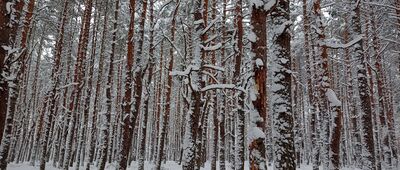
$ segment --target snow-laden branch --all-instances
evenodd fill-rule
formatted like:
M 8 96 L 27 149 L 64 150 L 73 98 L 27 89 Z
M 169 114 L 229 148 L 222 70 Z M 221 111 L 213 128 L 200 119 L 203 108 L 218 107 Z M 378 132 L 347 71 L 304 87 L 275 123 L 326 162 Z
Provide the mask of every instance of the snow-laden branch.
M 283 23 L 277 27 L 274 31 L 275 35 L 280 35 L 284 33 L 293 23 L 292 21 L 287 21 Z
M 199 71 L 200 69 L 198 66 L 190 65 L 183 71 L 181 71 L 175 70 L 170 73 L 171 76 L 189 76 L 192 71 Z M 202 69 L 206 68 L 211 69 L 222 72 L 226 71 L 225 70 L 224 68 L 214 65 L 206 64 L 207 65 L 203 65 L 201 68 Z
M 222 43 L 218 43 L 218 44 L 211 46 L 205 46 L 207 47 L 203 46 L 202 45 L 202 49 L 205 51 L 215 51 L 221 48 L 222 47 Z
M 200 90 L 202 91 L 206 91 L 220 89 L 227 89 L 238 90 L 243 92 L 246 93 L 245 89 L 241 87 L 238 87 L 234 84 L 211 84 L 213 85 L 208 85 Z
M 218 17 L 213 20 L 211 22 L 201 33 L 201 34 L 205 34 L 210 28 L 212 28 L 219 19 L 219 17 Z
M 198 71 L 201 69 L 198 67 L 193 65 L 189 65 L 186 69 L 187 70 L 182 71 L 178 71 L 176 70 L 171 72 L 170 75 L 173 76 L 189 76 L 192 71 Z
M 214 69 L 214 70 L 223 72 L 226 70 L 224 68 L 214 65 L 207 64 L 202 66 L 203 68 L 207 68 Z
M 364 35 L 359 35 L 357 36 L 351 41 L 345 44 L 341 44 L 333 43 L 325 42 L 325 44 L 324 45 L 329 48 L 337 49 L 344 48 L 348 48 L 352 46 L 362 40 Z
M 64 89 L 74 85 L 78 85 L 80 83 L 75 83 L 77 82 L 73 83 L 70 83 L 63 86 L 57 88 L 57 90 Z

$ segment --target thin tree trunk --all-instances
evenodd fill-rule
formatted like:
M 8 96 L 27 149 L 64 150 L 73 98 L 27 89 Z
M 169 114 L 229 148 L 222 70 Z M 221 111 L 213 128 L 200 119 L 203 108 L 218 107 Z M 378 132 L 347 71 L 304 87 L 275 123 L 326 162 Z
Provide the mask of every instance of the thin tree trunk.
M 104 116 L 104 127 L 102 127 L 102 131 L 101 140 L 102 143 L 101 148 L 101 152 L 99 170 L 104 170 L 105 168 L 106 163 L 107 159 L 107 154 L 111 154 L 112 153 L 108 153 L 109 142 L 110 130 L 111 119 L 112 103 L 111 88 L 113 87 L 113 78 L 112 80 L 114 73 L 114 64 L 113 64 L 116 51 L 116 37 L 117 32 L 113 31 L 112 38 L 112 46 L 109 63 L 110 62 L 106 87 L 107 109 L 107 110 Z M 119 4 L 119 0 L 116 0 L 115 5 L 113 30 L 117 30 L 118 24 L 118 20 Z M 104 25 L 104 30 L 105 30 L 106 30 L 106 21 Z M 105 31 L 104 31 L 103 36 L 104 36 L 105 32 Z M 104 16 L 107 17 L 107 15 Z M 107 7 L 106 10 L 107 12 Z
M 237 151 L 238 162 L 236 162 L 235 167 L 240 170 L 244 170 L 245 156 L 245 117 L 245 111 L 244 113 L 245 105 L 245 96 L 243 92 L 239 92 L 237 100 L 237 133 L 236 131 L 237 144 L 235 147 Z M 244 48 L 243 41 L 244 32 L 243 25 L 242 4 L 242 0 L 237 0 L 235 10 L 235 25 L 237 32 L 236 42 L 237 47 L 235 49 L 235 69 L 233 74 L 234 82 L 237 86 L 241 86 L 241 65 Z M 267 27 L 258 27 L 257 29 L 264 29 L 265 32 Z M 259 45 L 262 46 L 262 42 L 263 38 L 260 38 L 261 40 Z M 256 13 L 254 10 L 252 16 Z M 264 34 L 264 35 L 266 39 L 266 34 Z M 250 160 L 252 157 L 250 155 Z
M 159 155 L 156 164 L 156 170 L 160 170 L 161 168 L 161 162 L 163 157 L 164 151 L 164 145 L 167 134 L 166 128 L 167 128 L 169 120 L 171 107 L 172 77 L 173 76 L 169 74 L 167 82 L 166 91 L 166 96 L 165 111 L 162 118 L 163 122 L 161 129 L 160 135 L 161 135 L 159 146 L 159 152 L 158 150 Z M 172 72 L 174 61 L 174 49 L 173 49 L 175 37 L 176 17 L 178 13 L 180 2 L 180 0 L 178 0 L 174 11 L 173 12 L 171 24 L 171 37 L 170 39 L 172 44 L 169 52 L 170 56 L 169 61 L 168 72 Z
M 45 169 L 46 157 L 49 155 L 46 155 L 47 148 L 48 148 L 47 144 L 49 140 L 50 129 L 53 119 L 53 118 L 56 113 L 56 99 L 57 89 L 59 85 L 60 79 L 59 74 L 60 76 L 60 70 L 61 60 L 63 48 L 64 34 L 65 26 L 68 14 L 68 10 L 69 0 L 65 0 L 64 3 L 63 12 L 59 22 L 59 27 L 58 38 L 55 46 L 56 48 L 55 56 L 55 60 L 52 71 L 52 75 L 51 76 L 53 85 L 51 89 L 52 90 L 48 92 L 49 94 L 49 101 L 45 101 L 49 103 L 50 107 L 50 111 L 46 122 L 45 128 L 42 145 L 41 146 L 42 151 L 40 155 L 40 169 L 43 170 Z
M 80 111 L 79 106 L 79 101 L 81 100 L 83 84 L 84 68 L 84 63 L 86 59 L 86 54 L 88 43 L 89 37 L 90 21 L 93 3 L 93 0 L 85 0 L 85 7 L 84 16 L 82 22 L 81 30 L 78 49 L 77 60 L 75 64 L 74 76 L 73 81 L 74 82 L 73 89 L 71 93 L 68 109 L 69 112 L 71 112 L 70 121 L 69 120 L 68 130 L 66 142 L 66 146 L 63 164 L 63 169 L 68 169 L 69 163 L 72 157 L 73 150 L 72 145 L 75 134 L 75 129 L 77 121 L 78 112 Z

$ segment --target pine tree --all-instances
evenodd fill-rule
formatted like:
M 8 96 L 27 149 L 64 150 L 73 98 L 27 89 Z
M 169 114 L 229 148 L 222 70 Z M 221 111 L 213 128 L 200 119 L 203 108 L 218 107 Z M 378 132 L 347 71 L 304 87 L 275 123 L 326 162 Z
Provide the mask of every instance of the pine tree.
M 60 83 L 60 70 L 62 53 L 64 44 L 64 40 L 65 26 L 67 19 L 68 15 L 69 1 L 65 0 L 63 10 L 62 16 L 61 19 L 60 17 L 58 38 L 56 43 L 55 62 L 53 66 L 52 72 L 52 76 L 53 86 L 51 90 L 50 92 L 49 90 L 49 99 L 48 101 L 50 106 L 50 110 L 46 123 L 43 140 L 41 147 L 42 150 L 40 158 L 40 169 L 43 170 L 45 169 L 46 157 L 49 157 L 46 153 L 48 147 L 48 143 L 50 136 L 50 132 L 51 124 L 56 113 L 56 95 L 58 90 L 56 89 L 59 87 Z
M 291 36 L 289 31 L 292 24 L 290 19 L 289 0 L 278 0 L 275 7 L 271 12 L 273 36 L 272 45 L 271 47 L 273 64 L 272 72 L 272 100 L 273 102 L 272 107 L 274 122 L 273 120 L 274 130 L 274 134 L 275 164 L 275 169 L 285 169 L 292 170 L 296 169 L 293 127 L 294 123 L 293 118 L 293 111 L 291 107 L 292 103 L 291 94 L 292 85 L 291 78 L 291 62 L 290 44 Z
M 357 71 L 358 88 L 360 99 L 362 104 L 361 108 L 362 114 L 361 119 L 362 133 L 361 133 L 363 152 L 363 169 L 374 170 L 376 169 L 374 139 L 373 127 L 372 120 L 372 110 L 371 95 L 369 89 L 371 88 L 368 82 L 367 68 L 367 61 L 364 55 L 363 48 L 363 42 L 362 40 L 355 44 L 352 54 L 353 58 L 358 60 Z M 357 2 L 352 4 L 353 9 L 352 21 L 352 35 L 350 35 L 354 37 L 362 35 L 361 17 L 361 2 Z

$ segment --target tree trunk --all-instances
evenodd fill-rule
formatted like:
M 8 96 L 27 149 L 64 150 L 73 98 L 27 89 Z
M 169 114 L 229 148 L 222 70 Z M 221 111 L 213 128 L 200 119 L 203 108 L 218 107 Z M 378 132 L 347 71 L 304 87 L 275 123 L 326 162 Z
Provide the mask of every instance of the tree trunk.
M 367 61 L 364 55 L 363 44 L 362 40 L 355 44 L 352 55 L 353 55 L 354 59 L 357 59 L 359 63 L 357 67 L 358 68 L 357 73 L 358 87 L 361 103 L 361 111 L 363 112 L 361 117 L 362 123 L 361 121 L 362 127 L 362 136 L 363 142 L 362 140 L 363 152 L 363 169 L 370 170 L 375 170 L 376 168 L 375 152 L 374 141 L 374 137 L 372 119 L 372 110 L 371 95 L 369 89 L 371 88 L 368 82 L 368 78 L 366 66 L 367 65 Z M 352 25 L 353 23 L 352 31 L 353 37 L 357 36 L 362 34 L 361 17 L 360 18 L 361 9 L 360 2 L 355 2 L 357 3 L 353 3 L 355 7 L 353 12 L 352 19 Z
M 266 23 L 267 11 L 263 8 L 265 4 L 259 5 L 254 3 L 250 5 L 252 9 L 251 18 L 251 24 L 252 28 L 249 40 L 251 43 L 251 54 L 253 62 L 254 81 L 255 83 L 253 88 L 255 96 L 251 99 L 255 110 L 250 115 L 250 122 L 248 136 L 250 153 L 249 154 L 250 170 L 266 170 L 267 168 L 266 148 L 265 143 L 266 138 L 265 134 L 266 130 L 267 106 L 266 98 L 267 94 L 266 84 L 267 76 L 266 72 L 267 60 L 267 34 L 266 36 L 267 28 Z M 285 34 L 285 35 L 280 38 L 286 38 L 289 42 L 291 37 Z M 282 45 L 282 48 L 290 48 L 280 44 L 275 45 Z M 282 57 L 289 57 L 289 51 L 286 56 L 279 56 Z M 287 107 L 291 107 L 289 102 Z M 289 75 L 289 86 L 290 85 L 290 77 Z M 287 95 L 291 95 L 289 91 Z M 285 4 L 287 2 L 281 1 Z M 285 7 L 284 5 L 279 7 Z M 290 63 L 288 67 L 290 68 Z M 290 91 L 290 86 L 288 88 Z
M 294 140 L 293 127 L 294 123 L 293 118 L 293 113 L 291 108 L 292 104 L 291 91 L 292 87 L 291 80 L 292 76 L 290 73 L 291 69 L 290 44 L 291 37 L 290 32 L 290 27 L 292 23 L 290 20 L 289 0 L 279 0 L 271 14 L 272 14 L 272 30 L 274 30 L 272 45 L 272 54 L 274 54 L 273 59 L 274 68 L 272 68 L 273 73 L 272 82 L 272 101 L 274 101 L 272 105 L 273 115 L 273 124 L 276 131 L 274 138 L 275 154 L 275 168 L 277 169 L 296 170 L 295 155 Z M 266 93 L 259 90 L 258 94 L 264 95 Z M 266 64 L 258 65 L 257 66 L 262 68 Z M 258 85 L 258 89 L 266 86 Z M 255 55 L 261 57 L 266 55 Z M 264 58 L 263 62 L 261 63 L 266 63 Z M 256 86 L 258 84 L 256 78 Z M 256 73 L 256 77 L 258 77 Z
M 47 144 L 49 140 L 50 129 L 53 118 L 56 113 L 56 99 L 57 101 L 56 95 L 58 90 L 57 89 L 59 85 L 60 79 L 60 70 L 61 60 L 64 42 L 64 34 L 65 26 L 68 14 L 68 10 L 69 0 L 65 0 L 64 3 L 63 12 L 59 22 L 59 27 L 58 38 L 55 47 L 56 47 L 55 58 L 55 63 L 54 63 L 51 76 L 53 85 L 51 89 L 52 90 L 48 92 L 49 94 L 49 101 L 45 101 L 49 103 L 50 107 L 50 111 L 46 122 L 45 128 L 42 145 L 41 144 L 42 150 L 40 160 L 40 169 L 43 170 L 45 169 L 46 157 L 48 157 L 48 155 L 46 155 L 47 148 L 48 148 Z
M 107 106 L 107 110 L 104 116 L 104 121 L 102 129 L 101 141 L 102 143 L 101 148 L 101 152 L 99 170 L 104 170 L 105 168 L 106 163 L 107 159 L 107 154 L 112 154 L 110 153 L 112 152 L 108 153 L 109 142 L 110 132 L 111 117 L 112 105 L 112 98 L 111 89 L 113 86 L 114 64 L 114 59 L 116 51 L 117 31 L 113 31 L 112 38 L 111 51 L 109 63 L 110 63 L 109 68 L 107 79 L 106 90 Z M 113 30 L 117 30 L 118 26 L 119 2 L 119 0 L 116 0 L 115 3 L 114 19 Z M 105 20 L 104 29 L 105 31 L 106 29 L 106 24 L 107 22 Z M 104 30 L 103 37 L 105 32 Z M 104 16 L 107 17 L 107 15 Z
M 69 163 L 72 158 L 72 152 L 73 150 L 72 145 L 75 134 L 75 130 L 77 118 L 79 110 L 79 101 L 81 100 L 83 84 L 84 68 L 84 63 L 86 59 L 86 54 L 88 43 L 89 37 L 90 21 L 93 3 L 92 0 L 85 0 L 85 7 L 84 16 L 82 22 L 81 30 L 78 48 L 77 60 L 75 64 L 74 76 L 73 81 L 77 84 L 74 84 L 73 89 L 71 93 L 68 110 L 71 114 L 68 129 L 67 137 L 66 142 L 66 146 L 63 164 L 63 169 L 68 169 Z
M 168 77 L 166 89 L 166 96 L 165 111 L 162 118 L 163 122 L 160 133 L 161 135 L 159 146 L 159 152 L 158 150 L 159 155 L 156 164 L 156 170 L 160 170 L 161 168 L 161 162 L 163 157 L 164 151 L 164 145 L 167 134 L 166 130 L 168 125 L 170 115 L 171 105 L 172 79 L 172 75 L 168 74 L 169 75 Z M 172 44 L 171 43 L 171 47 L 169 51 L 170 56 L 169 60 L 168 73 L 171 73 L 173 68 L 174 60 L 174 47 L 176 21 L 176 17 L 178 13 L 180 2 L 180 0 L 178 0 L 174 11 L 173 12 L 171 24 L 171 36 L 170 40 Z

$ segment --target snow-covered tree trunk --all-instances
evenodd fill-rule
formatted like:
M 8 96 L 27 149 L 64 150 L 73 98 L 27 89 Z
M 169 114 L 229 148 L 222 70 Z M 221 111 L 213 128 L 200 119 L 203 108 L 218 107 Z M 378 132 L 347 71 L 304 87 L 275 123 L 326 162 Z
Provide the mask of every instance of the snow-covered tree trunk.
M 2 48 L 0 52 L 1 65 L 1 77 L 0 81 L 2 94 L 0 107 L 0 111 L 5 111 L 1 113 L 0 120 L 1 140 L 0 155 L 0 169 L 7 169 L 7 161 L 11 145 L 12 130 L 15 112 L 16 111 L 18 95 L 23 77 L 25 66 L 26 54 L 23 49 L 21 52 L 17 52 L 16 47 L 16 42 L 15 42 L 21 14 L 24 5 L 24 1 L 20 0 L 9 0 L 1 2 L 2 7 L 0 17 L 0 24 L 2 31 L 4 30 L 5 34 L 1 36 L 1 46 Z M 30 23 L 29 23 L 23 28 L 29 27 L 22 32 L 27 36 L 28 34 Z M 24 20 L 31 18 L 28 14 Z M 24 42 L 21 47 L 26 43 Z
M 79 102 L 81 98 L 82 94 L 83 81 L 84 71 L 84 63 L 86 59 L 86 54 L 89 38 L 90 21 L 92 10 L 93 0 L 86 0 L 85 3 L 85 7 L 84 15 L 82 21 L 81 30 L 78 49 L 77 60 L 75 64 L 74 76 L 73 81 L 74 82 L 73 89 L 71 93 L 69 104 L 68 108 L 71 113 L 68 129 L 67 137 L 65 145 L 65 152 L 63 164 L 63 169 L 68 169 L 69 163 L 72 157 L 72 145 L 75 134 L 75 130 L 76 124 L 79 108 Z
M 237 92 L 240 93 L 237 98 L 237 109 L 236 107 L 237 113 L 232 113 L 237 115 L 237 126 L 236 139 L 237 141 L 235 146 L 237 157 L 235 168 L 240 170 L 244 170 L 245 156 L 245 141 L 244 137 L 245 133 L 245 95 L 242 91 Z M 234 76 L 234 82 L 237 86 L 241 86 L 241 66 L 243 55 L 244 50 L 243 45 L 243 38 L 244 34 L 243 23 L 242 4 L 242 0 L 236 0 L 235 11 L 235 28 L 237 32 L 236 35 L 236 46 L 234 47 L 235 57 L 235 62 L 233 78 Z M 261 46 L 264 44 L 258 44 Z M 267 36 L 264 34 L 265 38 Z
M 79 149 L 85 151 L 86 147 L 90 148 L 89 149 L 87 160 L 84 159 L 86 154 L 85 152 L 82 155 L 82 159 L 87 162 L 86 167 L 87 170 L 89 169 L 95 158 L 95 149 L 98 141 L 97 138 L 97 130 L 99 129 L 97 125 L 98 121 L 97 119 L 102 107 L 101 106 L 102 102 L 101 97 L 103 93 L 102 86 L 105 80 L 104 76 L 105 60 L 105 54 L 106 50 L 105 43 L 107 42 L 106 38 L 108 29 L 107 30 L 108 20 L 108 6 L 104 10 L 104 20 L 101 38 L 99 58 L 99 62 L 97 72 L 97 82 L 95 88 L 94 102 L 90 101 L 92 96 L 94 80 L 92 77 L 94 76 L 95 63 L 95 58 L 97 55 L 97 46 L 98 34 L 100 23 L 101 14 L 98 10 L 94 15 L 97 19 L 95 17 L 94 25 L 92 29 L 92 49 L 89 69 L 88 76 L 88 83 L 87 92 L 85 100 L 86 100 L 84 109 L 84 113 L 83 132 L 81 136 L 81 140 L 85 138 L 89 139 L 89 141 L 80 141 L 83 148 Z M 91 123 L 88 128 L 89 119 L 90 105 L 93 102 L 93 108 L 91 116 Z M 98 5 L 96 2 L 96 6 Z M 85 146 L 88 144 L 89 146 Z M 85 136 L 88 135 L 88 137 Z
M 291 94 L 292 85 L 291 82 L 291 63 L 290 42 L 291 38 L 290 31 L 290 27 L 292 23 L 290 20 L 289 0 L 280 0 L 276 2 L 275 7 L 271 12 L 272 22 L 272 38 L 273 36 L 271 47 L 272 55 L 271 57 L 273 61 L 271 68 L 272 70 L 272 94 L 273 128 L 273 132 L 275 155 L 275 168 L 279 169 L 296 170 L 295 155 L 293 127 L 294 122 L 293 117 Z M 261 63 L 260 63 L 262 65 L 266 65 Z
M 144 110 L 142 113 L 142 128 L 139 128 L 140 137 L 139 144 L 139 164 L 138 168 L 140 169 L 144 169 L 144 162 L 146 159 L 146 141 L 148 125 L 149 113 L 149 106 L 151 87 L 151 83 L 153 75 L 153 69 L 155 64 L 154 51 L 154 13 L 154 0 L 149 0 L 150 22 L 150 42 L 148 58 L 148 62 L 146 67 L 149 67 L 148 72 L 146 85 L 145 90 L 144 103 L 143 101 L 144 106 Z
M 220 93 L 218 97 L 221 97 L 222 101 L 221 100 L 222 105 L 220 106 L 219 129 L 220 140 L 219 145 L 219 155 L 220 153 L 219 162 L 219 168 L 220 170 L 224 170 L 226 169 L 226 165 L 225 164 L 226 160 L 225 156 L 226 156 L 225 148 L 228 148 L 224 145 L 226 144 L 226 129 L 225 122 L 226 124 L 227 105 L 227 101 L 226 96 L 223 95 L 225 94 Z M 221 46 L 220 55 L 222 61 L 226 58 L 226 48 L 225 50 L 227 35 L 226 31 L 227 9 L 227 0 L 223 0 L 222 3 L 223 8 L 222 11 L 222 19 L 221 34 L 222 48 Z M 222 83 L 225 84 L 227 80 L 226 76 L 225 75 L 222 79 Z M 222 62 L 221 65 L 224 69 L 225 67 L 225 62 Z
M 123 107 L 122 112 L 122 119 L 123 123 L 122 132 L 121 146 L 119 154 L 119 160 L 117 169 L 121 170 L 125 170 L 127 167 L 128 159 L 132 138 L 132 132 L 134 128 L 132 120 L 135 115 L 131 115 L 132 96 L 133 78 L 133 73 L 134 47 L 134 36 L 135 20 L 134 22 L 135 16 L 135 4 L 136 0 L 130 0 L 130 7 L 129 5 L 130 13 L 130 23 L 128 35 L 128 48 L 126 69 L 125 90 L 122 107 Z
M 254 82 L 253 89 L 252 87 L 250 97 L 255 110 L 251 111 L 250 116 L 250 120 L 248 136 L 250 164 L 250 169 L 255 170 L 266 170 L 267 168 L 266 148 L 265 144 L 266 136 L 265 134 L 266 130 L 267 104 L 266 100 L 267 96 L 266 82 L 267 78 L 266 75 L 267 71 L 267 32 L 266 19 L 268 12 L 266 8 L 270 8 L 276 5 L 277 1 L 269 1 L 268 3 L 256 1 L 250 2 L 251 9 L 251 23 L 252 29 L 249 34 L 248 38 L 251 43 L 251 52 L 250 56 L 253 62 Z M 287 56 L 283 55 L 279 57 L 289 57 L 290 49 L 288 47 Z M 284 44 L 278 44 L 278 42 L 274 42 L 274 45 L 278 46 Z M 288 2 L 281 1 L 286 4 L 288 8 Z M 280 20 L 283 18 L 276 18 L 273 20 Z M 278 16 L 285 18 L 280 13 Z M 286 39 L 290 42 L 290 36 Z M 291 94 L 288 91 L 289 99 Z M 291 87 L 287 88 L 290 92 Z M 287 103 L 289 108 L 291 104 Z M 278 6 L 282 8 L 286 6 Z M 278 32 L 276 36 L 280 36 Z M 290 75 L 289 77 L 289 85 L 290 83 Z M 272 5 L 269 7 L 266 5 Z
M 160 135 L 159 150 L 158 152 L 159 156 L 157 157 L 156 166 L 156 170 L 160 170 L 161 168 L 161 161 L 163 157 L 164 153 L 164 144 L 167 136 L 167 132 L 166 132 L 169 120 L 171 107 L 172 78 L 172 74 L 168 74 L 166 89 L 166 98 L 165 109 L 162 118 L 163 122 L 160 130 Z M 170 40 L 172 44 L 171 45 L 169 52 L 169 58 L 168 73 L 171 73 L 173 68 L 174 60 L 174 46 L 173 48 L 175 41 L 176 17 L 178 13 L 179 7 L 181 2 L 179 0 L 176 2 L 176 6 L 174 10 L 172 15 L 171 28 L 171 35 Z
M 114 17 L 113 24 L 112 41 L 111 48 L 111 52 L 109 62 L 109 68 L 107 78 L 106 90 L 106 94 L 107 102 L 106 100 L 107 109 L 106 113 L 103 116 L 103 125 L 101 129 L 101 139 L 100 141 L 102 142 L 101 147 L 101 152 L 99 168 L 100 170 L 104 170 L 105 168 L 106 163 L 107 159 L 107 154 L 113 154 L 110 152 L 108 152 L 109 142 L 111 122 L 112 103 L 112 99 L 111 88 L 113 87 L 114 63 L 114 59 L 116 51 L 117 31 L 119 11 L 119 0 L 116 0 L 114 5 L 115 5 Z M 108 28 L 104 27 L 104 30 Z M 105 26 L 106 24 L 107 23 L 105 20 Z M 104 16 L 107 17 L 107 15 Z M 107 12 L 107 7 L 106 10 Z
M 205 22 L 203 16 L 203 6 L 201 0 L 194 1 L 192 12 L 194 19 L 194 32 L 192 48 L 193 48 L 193 58 L 190 65 L 188 66 L 189 74 L 188 76 L 189 86 L 191 93 L 189 110 L 186 119 L 187 125 L 186 123 L 185 131 L 183 149 L 183 168 L 189 170 L 194 170 L 199 168 L 195 163 L 199 160 L 195 160 L 200 151 L 195 148 L 201 143 L 196 143 L 198 139 L 197 138 L 200 133 L 198 128 L 201 127 L 200 121 L 201 109 L 201 98 L 202 94 L 201 89 L 201 74 L 199 71 L 202 64 L 203 66 L 203 58 L 204 52 L 202 48 L 203 41 L 205 36 L 203 32 L 205 28 Z
M 56 95 L 58 90 L 57 89 L 60 83 L 60 72 L 61 60 L 64 43 L 64 39 L 65 25 L 67 20 L 68 14 L 69 4 L 69 0 L 65 0 L 64 3 L 63 11 L 62 16 L 59 21 L 58 36 L 58 38 L 55 47 L 56 45 L 55 57 L 55 61 L 52 70 L 52 75 L 51 75 L 53 86 L 52 84 L 51 91 L 47 92 L 49 93 L 49 100 L 45 102 L 49 102 L 50 107 L 50 111 L 48 114 L 43 139 L 41 146 L 42 151 L 40 155 L 40 169 L 43 170 L 45 169 L 46 157 L 49 157 L 46 154 L 48 147 L 47 143 L 49 142 L 50 134 L 50 130 L 53 119 L 56 113 L 56 102 L 57 100 Z
M 159 75 L 157 83 L 157 87 L 156 102 L 157 106 L 155 110 L 155 128 L 153 131 L 154 136 L 155 134 L 154 142 L 152 142 L 156 145 L 151 149 L 153 149 L 152 153 L 153 157 L 154 160 L 158 160 L 159 153 L 158 155 L 159 146 L 158 142 L 160 138 L 160 123 L 161 107 L 162 105 L 161 104 L 163 96 L 164 96 L 163 93 L 162 87 L 164 67 L 163 68 L 164 61 L 163 56 L 164 58 L 164 42 L 165 41 L 161 40 L 160 50 L 159 67 L 160 72 Z
M 354 48 L 352 52 L 352 57 L 358 61 L 357 70 L 358 89 L 361 102 L 362 103 L 361 108 L 362 113 L 361 117 L 362 123 L 361 121 L 362 132 L 361 134 L 363 151 L 362 156 L 362 168 L 368 170 L 375 170 L 376 168 L 375 152 L 374 141 L 374 136 L 372 120 L 372 114 L 371 95 L 369 89 L 371 88 L 368 82 L 368 76 L 366 67 L 367 61 L 364 55 L 363 46 L 363 41 L 361 40 L 355 44 Z M 353 9 L 352 14 L 352 32 L 351 36 L 354 37 L 362 35 L 361 10 L 361 3 L 362 2 L 358 1 L 351 4 Z
M 324 153 L 323 157 L 326 157 L 331 161 L 324 166 L 329 166 L 325 168 L 339 170 L 340 161 L 340 148 L 341 138 L 342 118 L 341 103 L 338 99 L 332 87 L 332 77 L 329 70 L 328 51 L 327 47 L 324 43 L 326 39 L 325 32 L 325 28 L 322 16 L 321 5 L 321 0 L 315 0 L 313 6 L 313 13 L 316 20 L 316 26 L 318 30 L 316 33 L 318 38 L 317 47 L 317 56 L 315 56 L 319 58 L 318 70 L 319 74 L 319 80 L 318 88 L 320 92 L 321 104 L 320 110 L 326 122 L 330 122 L 333 117 L 333 123 L 329 123 L 323 126 L 326 130 L 324 128 L 323 132 L 324 136 L 330 138 L 330 142 L 329 151 L 325 151 L 321 152 Z M 329 135 L 330 131 L 327 129 L 330 129 L 329 124 L 332 124 L 332 135 Z M 327 149 L 323 146 L 323 150 Z
M 220 91 L 216 90 L 217 91 L 212 91 L 210 94 L 211 105 L 212 107 L 210 112 L 212 115 L 213 125 L 212 129 L 213 137 L 213 141 L 211 145 L 212 146 L 211 157 L 211 170 L 216 170 L 217 166 L 218 152 L 219 126 L 219 122 L 218 118 L 219 114 L 219 101 L 217 96 Z M 217 16 L 217 0 L 212 0 L 211 11 L 211 20 L 215 20 Z M 214 65 L 218 64 L 217 63 L 217 54 L 216 50 L 215 50 L 211 52 L 211 63 Z M 217 36 L 216 33 L 216 26 L 212 27 L 211 32 L 212 36 Z M 212 39 L 210 46 L 214 46 L 217 44 L 215 38 L 213 41 Z M 214 79 L 210 78 L 210 82 L 214 84 L 217 83 Z M 213 75 L 217 74 L 214 70 Z

